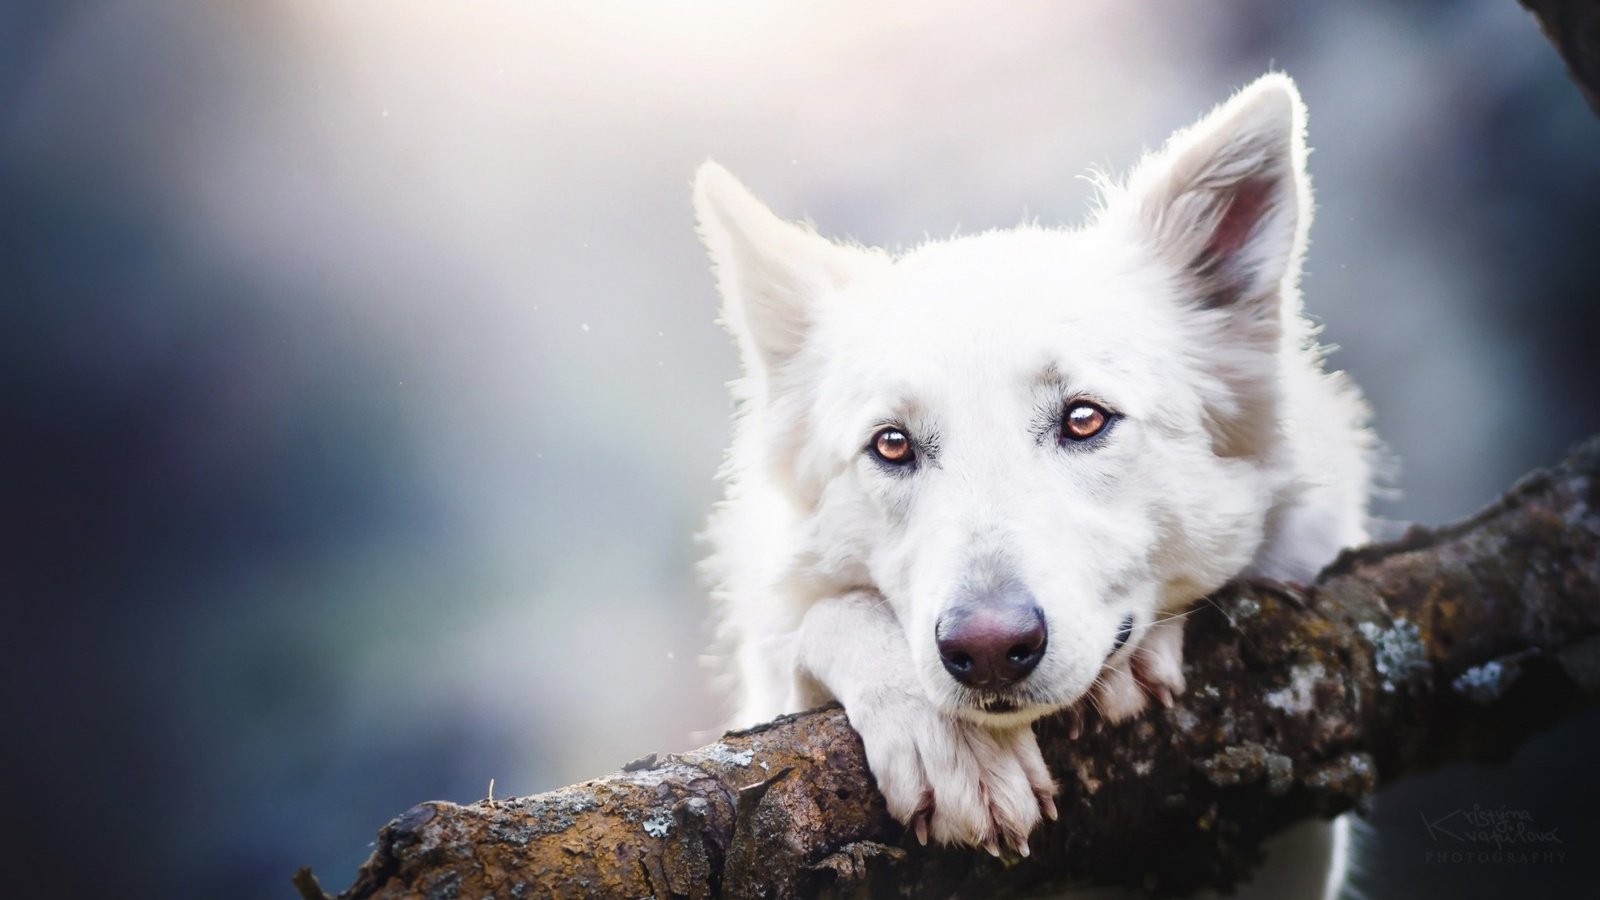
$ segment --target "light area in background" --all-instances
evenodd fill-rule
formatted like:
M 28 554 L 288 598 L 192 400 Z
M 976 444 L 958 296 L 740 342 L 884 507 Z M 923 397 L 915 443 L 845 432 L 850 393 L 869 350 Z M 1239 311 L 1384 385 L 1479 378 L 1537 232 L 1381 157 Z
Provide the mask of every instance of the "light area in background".
M 1529 348 L 1486 313 L 1517 285 L 1459 224 L 1476 212 L 1458 161 L 1462 98 L 1489 78 L 1478 63 L 1492 49 L 1499 80 L 1556 64 L 1514 3 L 1483 0 L 1435 22 L 1382 3 L 1339 4 L 1338 14 L 1302 11 L 1284 46 L 1255 42 L 1249 26 L 1272 5 L 1081 3 L 749 3 L 299 2 L 248 6 L 128 1 L 86 5 L 40 50 L 4 133 L 9 156 L 36 179 L 80 182 L 154 218 L 194 265 L 230 286 L 170 320 L 128 307 L 86 324 L 79 354 L 114 379 L 206 338 L 210 316 L 263 322 L 257 356 L 228 354 L 202 408 L 171 434 L 177 478 L 212 479 L 223 492 L 303 442 L 394 500 L 391 518 L 236 566 L 199 562 L 169 580 L 188 599 L 129 627 L 155 647 L 140 678 L 166 697 L 192 759 L 176 804 L 185 829 L 210 852 L 176 849 L 164 863 L 217 887 L 314 863 L 330 886 L 342 885 L 366 851 L 358 839 L 415 800 L 532 792 L 603 773 L 646 751 L 682 748 L 716 727 L 722 714 L 697 662 L 707 636 L 694 537 L 718 492 L 713 477 L 727 439 L 733 348 L 713 322 L 716 298 L 690 219 L 688 182 L 698 161 L 716 156 L 784 215 L 811 218 L 824 233 L 895 247 L 1035 218 L 1070 225 L 1085 213 L 1091 166 L 1115 172 L 1271 65 L 1297 76 L 1308 100 L 1318 212 L 1306 281 L 1308 304 L 1375 406 L 1379 430 L 1402 461 L 1403 498 L 1380 513 L 1434 522 L 1470 512 L 1532 463 L 1481 434 L 1527 409 Z M 272 826 L 241 819 L 243 803 Z

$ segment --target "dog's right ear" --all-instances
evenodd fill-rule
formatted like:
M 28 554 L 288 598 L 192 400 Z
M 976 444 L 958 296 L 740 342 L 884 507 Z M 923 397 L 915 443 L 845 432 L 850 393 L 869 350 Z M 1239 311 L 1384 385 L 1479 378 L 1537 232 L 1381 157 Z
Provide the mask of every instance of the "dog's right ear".
M 804 225 L 781 220 L 723 167 L 708 159 L 697 169 L 694 187 L 694 203 L 699 233 L 709 253 L 723 303 L 723 323 L 738 341 L 747 368 L 769 373 L 779 368 L 803 346 L 818 304 L 847 283 L 875 257 L 870 251 L 834 244 Z

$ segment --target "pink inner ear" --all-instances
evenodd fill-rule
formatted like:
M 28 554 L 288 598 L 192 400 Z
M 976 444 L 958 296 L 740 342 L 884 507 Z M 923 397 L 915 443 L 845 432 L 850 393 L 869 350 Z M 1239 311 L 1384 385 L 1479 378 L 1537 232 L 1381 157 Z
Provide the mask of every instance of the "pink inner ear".
M 1206 247 L 1204 258 L 1223 263 L 1243 247 L 1252 231 L 1262 218 L 1270 202 L 1273 185 L 1272 181 L 1258 178 L 1245 180 L 1234 187 L 1226 209 L 1222 214 Z

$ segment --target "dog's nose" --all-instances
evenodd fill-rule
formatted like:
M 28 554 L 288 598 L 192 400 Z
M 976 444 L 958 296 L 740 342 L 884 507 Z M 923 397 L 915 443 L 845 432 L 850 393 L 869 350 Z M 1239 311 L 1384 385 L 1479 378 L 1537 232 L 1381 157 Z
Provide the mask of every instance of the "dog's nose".
M 1047 641 L 1047 629 L 1041 610 L 1030 602 L 1025 604 L 978 605 L 957 607 L 941 616 L 936 626 L 936 641 L 944 667 L 959 682 L 970 687 L 995 688 L 1016 684 L 1032 672 L 1044 655 Z

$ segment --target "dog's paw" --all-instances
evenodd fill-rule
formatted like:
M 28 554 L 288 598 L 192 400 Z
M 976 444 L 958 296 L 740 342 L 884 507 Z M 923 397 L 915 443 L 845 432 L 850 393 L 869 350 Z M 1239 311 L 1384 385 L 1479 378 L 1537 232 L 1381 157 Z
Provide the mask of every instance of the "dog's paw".
M 1027 837 L 1044 816 L 1056 818 L 1055 788 L 1030 726 L 995 730 L 941 714 L 932 704 L 918 697 L 903 694 L 846 712 L 863 740 L 870 769 L 892 815 L 913 830 L 919 840 L 981 847 L 996 855 L 1006 846 L 1025 856 L 1029 853 Z
M 1173 615 L 1159 620 L 1145 629 L 1137 645 L 1129 656 L 1102 674 L 1094 698 L 1094 705 L 1105 720 L 1114 723 L 1126 720 L 1142 712 L 1153 696 L 1164 706 L 1171 707 L 1175 697 L 1185 692 L 1185 682 L 1182 669 L 1183 653 L 1183 619 Z

